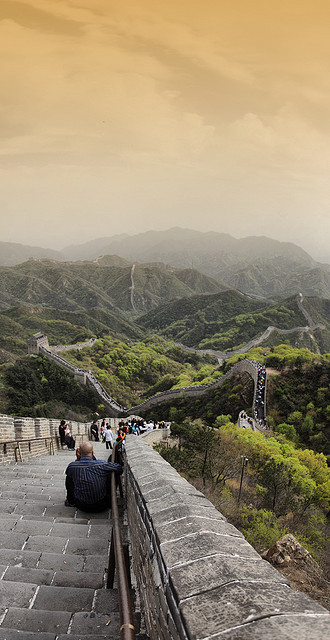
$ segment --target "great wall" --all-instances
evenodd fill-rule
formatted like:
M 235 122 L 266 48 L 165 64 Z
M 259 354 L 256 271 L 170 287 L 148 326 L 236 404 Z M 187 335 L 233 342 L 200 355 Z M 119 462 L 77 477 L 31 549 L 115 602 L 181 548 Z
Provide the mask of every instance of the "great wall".
M 279 640 L 318 640 L 329 632 L 329 613 L 307 596 L 290 588 L 288 581 L 258 554 L 243 537 L 204 496 L 176 472 L 152 447 L 154 442 L 168 436 L 167 430 L 154 430 L 140 436 L 128 435 L 126 441 L 125 472 L 126 504 L 125 529 L 130 551 L 130 562 L 134 588 L 131 592 L 134 605 L 134 635 L 122 635 L 119 618 L 117 589 L 107 590 L 107 567 L 112 525 L 111 511 L 103 514 L 86 514 L 73 507 L 65 507 L 65 469 L 75 454 L 61 448 L 58 435 L 58 420 L 0 416 L 0 446 L 2 451 L 0 473 L 0 508 L 2 515 L 0 527 L 1 560 L 0 597 L 2 608 L 0 616 L 0 640 L 79 640 L 133 638 L 140 640 L 269 640 L 275 637 Z M 90 437 L 89 424 L 71 423 L 72 431 L 78 443 Z M 106 455 L 104 445 L 95 442 L 94 451 L 101 460 Z M 119 419 L 111 418 L 113 428 Z
M 128 435 L 126 439 L 125 472 L 125 527 L 133 582 L 131 594 L 134 605 L 134 626 L 128 636 L 119 621 L 117 589 L 107 590 L 107 566 L 112 526 L 111 511 L 101 514 L 86 514 L 73 507 L 64 507 L 65 468 L 75 455 L 61 447 L 58 431 L 59 420 L 1 415 L 0 420 L 0 542 L 2 549 L 0 588 L 0 640 L 79 640 L 133 638 L 137 640 L 271 640 L 318 640 L 329 635 L 330 617 L 326 610 L 307 596 L 291 589 L 287 579 L 262 558 L 208 500 L 173 469 L 152 447 L 155 442 L 168 436 L 168 430 L 153 430 L 140 436 Z M 109 412 L 109 422 L 114 430 L 120 418 L 182 395 L 199 395 L 219 386 L 234 373 L 247 374 L 254 380 L 253 410 L 257 410 L 258 368 L 254 362 L 241 361 L 215 383 L 157 394 L 141 405 L 127 409 L 115 402 L 105 391 L 91 373 L 74 367 L 49 347 L 46 335 L 37 334 L 29 340 L 29 352 L 43 355 L 69 370 L 81 383 L 92 385 Z M 71 430 L 78 444 L 90 438 L 90 424 L 71 422 Z M 105 459 L 104 445 L 94 443 L 96 456 Z M 251 427 L 248 417 L 241 412 L 242 427 Z M 266 379 L 262 398 L 266 401 Z M 266 404 L 262 414 L 266 417 Z
M 222 386 L 226 380 L 236 374 L 247 373 L 252 379 L 254 383 L 253 414 L 249 422 L 243 415 L 240 419 L 240 426 L 260 430 L 266 419 L 266 392 L 267 386 L 266 373 L 259 400 L 257 397 L 258 375 L 257 363 L 247 360 L 241 360 L 235 365 L 223 376 L 210 384 L 179 388 L 158 393 L 150 397 L 142 403 L 129 408 L 122 406 L 111 397 L 91 371 L 78 368 L 57 354 L 61 347 L 50 347 L 46 336 L 40 332 L 28 339 L 28 354 L 41 354 L 72 373 L 77 380 L 83 385 L 87 385 L 92 387 L 105 407 L 110 417 L 126 417 L 131 414 L 140 414 L 146 410 L 166 402 L 184 397 L 198 397 Z M 89 341 L 85 346 L 92 346 L 95 341 Z M 79 343 L 78 348 L 82 348 L 85 343 Z

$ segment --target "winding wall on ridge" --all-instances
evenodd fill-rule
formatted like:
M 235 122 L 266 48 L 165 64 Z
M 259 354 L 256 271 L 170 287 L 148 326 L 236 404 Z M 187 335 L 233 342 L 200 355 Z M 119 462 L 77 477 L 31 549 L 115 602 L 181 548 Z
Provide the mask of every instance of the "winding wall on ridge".
M 255 409 L 258 374 L 256 367 L 250 360 L 242 360 L 237 363 L 224 375 L 210 384 L 186 387 L 164 391 L 152 396 L 142 403 L 129 408 L 124 407 L 115 401 L 106 391 L 93 374 L 89 371 L 83 370 L 76 367 L 57 354 L 42 346 L 39 346 L 39 352 L 46 357 L 54 362 L 70 371 L 78 380 L 82 384 L 86 384 L 93 387 L 98 396 L 107 409 L 111 417 L 126 417 L 132 414 L 140 414 L 149 409 L 169 400 L 185 397 L 198 397 L 214 389 L 221 387 L 227 379 L 238 373 L 248 373 L 253 380 L 254 384 L 253 410 Z

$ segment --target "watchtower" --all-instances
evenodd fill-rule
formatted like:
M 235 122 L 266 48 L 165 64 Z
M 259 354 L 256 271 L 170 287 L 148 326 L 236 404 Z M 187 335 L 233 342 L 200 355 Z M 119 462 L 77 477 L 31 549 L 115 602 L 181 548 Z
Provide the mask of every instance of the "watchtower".
M 33 334 L 34 335 L 27 339 L 27 348 L 28 354 L 38 354 L 39 352 L 39 347 L 42 346 L 46 348 L 47 349 L 49 349 L 49 345 L 47 336 L 40 332 L 37 333 Z

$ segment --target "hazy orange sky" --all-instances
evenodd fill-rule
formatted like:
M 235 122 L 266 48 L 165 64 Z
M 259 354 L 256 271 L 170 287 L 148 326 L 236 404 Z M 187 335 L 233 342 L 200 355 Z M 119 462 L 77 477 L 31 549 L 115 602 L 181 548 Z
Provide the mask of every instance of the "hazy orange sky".
M 178 226 L 208 231 L 224 231 L 238 237 L 261 235 L 296 242 L 317 258 L 330 257 L 329 243 L 330 93 L 329 0 L 138 0 L 0 0 L 0 124 L 2 136 L 0 182 L 1 240 L 59 248 L 98 237 Z

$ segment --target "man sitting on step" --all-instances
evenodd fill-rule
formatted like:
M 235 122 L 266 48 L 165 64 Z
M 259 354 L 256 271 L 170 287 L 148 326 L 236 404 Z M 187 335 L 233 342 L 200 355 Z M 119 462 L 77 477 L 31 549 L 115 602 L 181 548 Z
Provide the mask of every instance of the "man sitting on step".
M 66 470 L 66 482 L 67 498 L 65 501 L 65 506 L 75 506 L 84 511 L 89 512 L 97 512 L 105 510 L 111 506 L 110 482 L 111 478 L 111 471 L 119 475 L 124 471 L 120 464 L 95 459 L 93 452 L 93 446 L 91 442 L 83 442 L 76 451 L 77 459 L 69 464 Z

